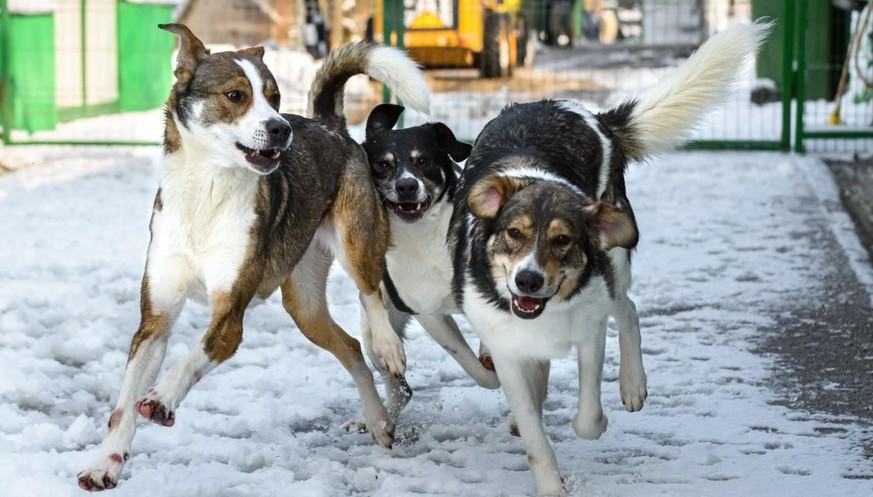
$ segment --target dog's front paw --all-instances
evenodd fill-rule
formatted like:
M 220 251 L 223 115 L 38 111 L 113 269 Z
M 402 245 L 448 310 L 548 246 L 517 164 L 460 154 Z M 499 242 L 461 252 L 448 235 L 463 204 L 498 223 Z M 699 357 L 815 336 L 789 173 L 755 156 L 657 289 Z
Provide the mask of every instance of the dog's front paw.
M 583 415 L 580 411 L 574 418 L 572 424 L 575 432 L 579 438 L 590 440 L 596 440 L 607 430 L 608 420 L 604 413 L 601 411 L 596 415 Z
M 169 406 L 162 400 L 161 396 L 155 388 L 149 388 L 145 396 L 140 400 L 135 403 L 135 409 L 139 414 L 155 423 L 163 426 L 170 427 L 175 424 L 175 416 L 173 408 Z
M 406 362 L 406 358 L 402 340 L 394 333 L 377 336 L 374 333 L 373 340 L 373 349 L 379 362 L 376 366 L 387 373 L 399 376 L 405 374 Z
M 531 469 L 534 474 L 536 489 L 536 493 L 537 497 L 565 497 L 568 495 L 565 478 L 556 470 L 552 470 L 548 468 L 540 468 L 533 465 L 538 461 L 529 454 L 528 459 L 531 465 Z
M 641 410 L 644 402 L 647 397 L 647 381 L 645 373 L 642 368 L 620 367 L 619 379 L 620 393 L 623 403 L 628 412 L 635 412 Z
M 352 432 L 365 433 L 369 432 L 372 438 L 381 446 L 389 449 L 392 448 L 394 440 L 395 426 L 391 420 L 386 418 L 371 424 L 364 420 L 351 420 L 342 425 L 346 431 Z
M 390 449 L 393 445 L 395 434 L 395 426 L 394 422 L 386 417 L 373 423 L 368 423 L 367 428 L 374 440 L 381 446 Z
M 565 488 L 561 487 L 561 488 L 556 490 L 554 489 L 547 489 L 540 491 L 539 489 L 537 492 L 537 497 L 567 497 L 568 494 Z
M 100 491 L 116 488 L 120 474 L 128 455 L 126 454 L 111 453 L 107 456 L 98 458 L 90 468 L 83 471 L 78 474 L 78 486 L 84 490 L 89 491 Z
M 347 422 L 342 426 L 348 431 L 369 432 L 374 440 L 383 447 L 391 449 L 394 441 L 395 425 L 384 406 L 377 396 L 373 402 L 364 401 L 364 422 L 356 420 Z

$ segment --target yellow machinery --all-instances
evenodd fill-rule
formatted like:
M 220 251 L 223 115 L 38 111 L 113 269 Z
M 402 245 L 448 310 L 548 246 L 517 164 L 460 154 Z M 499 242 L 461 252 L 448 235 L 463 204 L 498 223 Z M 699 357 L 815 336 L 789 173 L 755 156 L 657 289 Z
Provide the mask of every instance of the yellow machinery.
M 391 6 L 399 4 L 406 6 L 393 11 L 383 7 L 393 0 L 377 0 L 375 6 L 374 33 L 381 34 L 383 30 L 383 16 L 403 17 L 403 45 L 413 59 L 427 67 L 477 67 L 485 78 L 510 76 L 513 68 L 532 56 L 532 51 L 528 51 L 528 28 L 519 12 L 521 0 L 417 0 L 413 2 L 393 2 Z

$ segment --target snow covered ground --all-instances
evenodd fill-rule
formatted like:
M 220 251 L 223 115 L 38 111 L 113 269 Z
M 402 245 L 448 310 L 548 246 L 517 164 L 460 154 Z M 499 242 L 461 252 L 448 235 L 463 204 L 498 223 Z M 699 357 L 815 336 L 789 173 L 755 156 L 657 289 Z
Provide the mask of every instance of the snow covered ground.
M 618 345 L 614 330 L 610 330 L 603 397 L 610 430 L 598 441 L 577 440 L 570 425 L 576 401 L 575 363 L 569 359 L 556 361 L 545 409 L 547 426 L 572 496 L 816 496 L 865 497 L 873 494 L 873 465 L 860 448 L 872 435 L 859 420 L 798 411 L 779 406 L 770 371 L 774 362 L 753 352 L 757 340 L 774 330 L 779 313 L 815 293 L 831 259 L 822 252 L 821 237 L 837 237 L 863 283 L 873 287 L 873 278 L 824 166 L 819 161 L 779 153 L 673 153 L 631 170 L 627 184 L 642 228 L 633 293 L 640 312 L 650 396 L 641 413 L 624 413 L 618 393 Z M 334 359 L 301 337 L 275 296 L 247 314 L 245 340 L 237 355 L 198 383 L 178 410 L 176 425 L 169 429 L 141 422 L 121 484 L 110 496 L 153 494 L 191 497 L 320 496 L 531 496 L 534 487 L 522 446 L 506 429 L 507 407 L 501 393 L 480 389 L 420 330 L 413 330 L 407 345 L 414 398 L 398 421 L 396 446 L 390 451 L 374 446 L 367 435 L 343 432 L 341 424 L 360 415 L 360 403 L 349 377 Z M 139 285 L 148 238 L 147 224 L 157 179 L 156 149 L 95 149 L 57 147 L 16 151 L 35 165 L 0 177 L 0 480 L 4 497 L 57 497 L 84 495 L 74 480 L 102 436 L 120 386 L 129 340 L 138 322 Z M 209 321 L 208 309 L 189 303 L 173 330 L 167 364 L 179 361 L 198 340 Z M 337 271 L 330 286 L 331 306 L 339 324 L 357 335 L 358 307 L 353 284 Z M 811 232 L 809 227 L 825 223 L 832 232 Z

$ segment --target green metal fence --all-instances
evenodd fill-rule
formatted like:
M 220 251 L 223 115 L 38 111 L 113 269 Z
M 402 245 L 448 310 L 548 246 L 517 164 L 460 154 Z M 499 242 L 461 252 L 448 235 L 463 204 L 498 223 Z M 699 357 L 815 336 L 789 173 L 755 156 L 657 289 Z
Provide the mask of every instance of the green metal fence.
M 706 39 L 731 24 L 766 17 L 774 21 L 774 30 L 755 61 L 755 65 L 721 109 L 715 113 L 689 148 L 861 152 L 873 148 L 873 102 L 858 99 L 858 70 L 848 70 L 848 90 L 837 91 L 840 71 L 865 1 L 851 0 L 601 0 L 598 12 L 586 12 L 582 0 L 549 0 L 478 2 L 439 0 L 441 17 L 456 24 L 464 9 L 481 9 L 483 4 L 498 5 L 529 50 L 511 76 L 480 78 L 479 61 L 467 68 L 432 67 L 426 71 L 434 93 L 431 116 L 406 116 L 411 126 L 426 118 L 448 123 L 460 138 L 473 140 L 483 125 L 508 103 L 548 97 L 579 99 L 593 109 L 606 109 L 663 77 Z M 5 145 L 55 143 L 153 145 L 160 140 L 160 108 L 171 84 L 173 38 L 154 25 L 172 20 L 172 5 L 139 4 L 134 0 L 84 0 L 62 3 L 68 10 L 46 15 L 22 15 L 8 10 L 8 0 L 0 0 L 0 124 Z M 426 2 L 382 0 L 375 37 L 401 45 L 410 39 L 410 27 Z M 273 57 L 271 65 L 279 81 L 293 79 L 302 86 L 313 70 L 297 68 L 297 59 Z M 283 92 L 283 111 L 300 112 L 305 94 Z M 864 62 L 873 59 L 872 41 L 862 45 Z M 94 22 L 99 14 L 112 19 L 111 28 Z M 837 101 L 842 102 L 841 120 L 831 119 Z M 95 35 L 98 30 L 112 29 L 112 37 Z M 278 52 L 268 48 L 268 58 Z
M 853 33 L 862 23 L 857 22 L 864 16 L 870 18 L 870 6 L 865 7 L 866 1 L 849 0 L 832 4 L 843 4 L 842 11 L 832 7 L 828 13 L 826 2 L 796 1 L 798 31 L 795 82 L 797 109 L 795 115 L 794 150 L 801 153 L 808 150 L 832 152 L 873 153 L 873 101 L 867 87 L 866 100 L 856 93 L 863 86 L 858 84 L 865 76 L 868 81 L 873 80 L 873 44 L 858 43 L 858 51 L 851 50 L 852 41 L 862 41 L 866 38 L 871 41 L 869 31 Z M 826 18 L 830 13 L 831 29 L 826 32 L 817 28 L 822 18 Z M 839 80 L 844 71 L 842 67 L 845 63 L 846 89 L 840 88 Z M 830 49 L 831 58 L 821 54 L 822 44 Z M 851 64 L 866 56 L 867 63 Z
M 18 2 L 19 10 L 13 9 L 10 0 L 0 0 L 0 100 L 3 110 L 0 116 L 3 144 L 100 144 L 151 145 L 158 143 L 159 134 L 147 139 L 125 139 L 122 133 L 112 137 L 83 130 L 77 133 L 55 133 L 57 128 L 98 116 L 154 109 L 162 105 L 172 81 L 171 57 L 175 40 L 156 29 L 156 24 L 171 21 L 174 5 L 170 3 L 150 2 L 141 3 L 134 0 L 85 0 L 61 2 Z

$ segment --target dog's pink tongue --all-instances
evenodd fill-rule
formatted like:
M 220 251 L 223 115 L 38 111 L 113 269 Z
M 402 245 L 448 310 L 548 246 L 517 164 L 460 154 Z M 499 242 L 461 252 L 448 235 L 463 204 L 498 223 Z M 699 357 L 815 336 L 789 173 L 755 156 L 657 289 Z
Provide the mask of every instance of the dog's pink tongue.
M 525 296 L 518 296 L 516 302 L 517 302 L 517 306 L 526 310 L 533 309 L 542 304 L 542 299 L 533 297 Z

